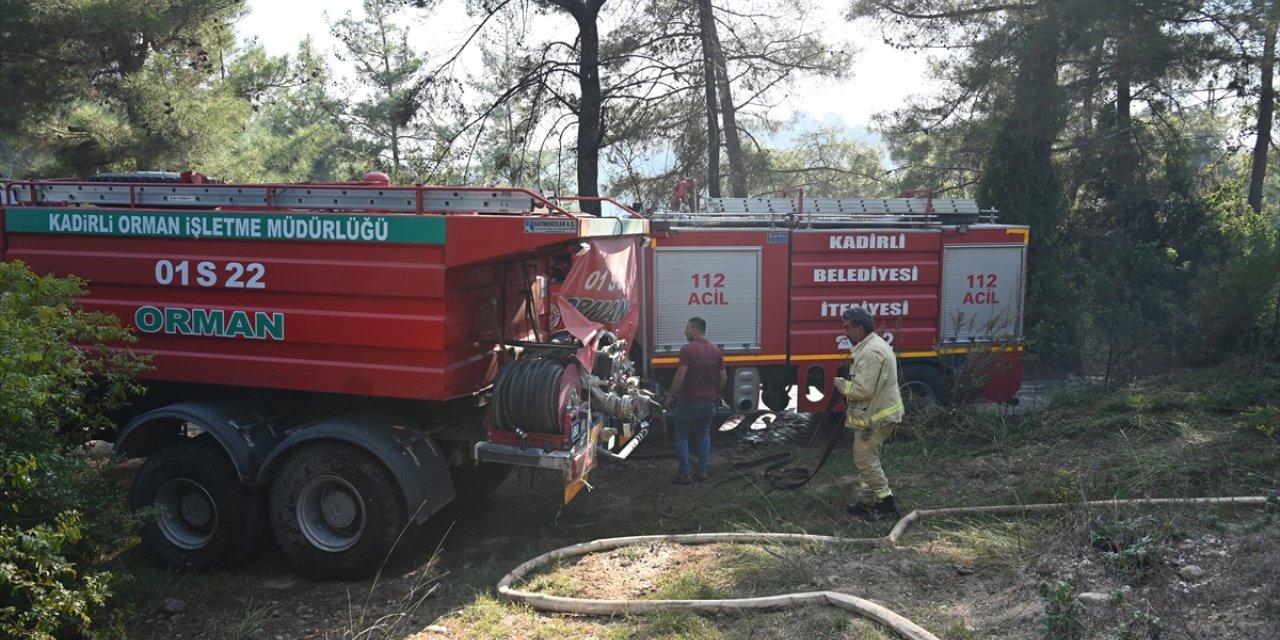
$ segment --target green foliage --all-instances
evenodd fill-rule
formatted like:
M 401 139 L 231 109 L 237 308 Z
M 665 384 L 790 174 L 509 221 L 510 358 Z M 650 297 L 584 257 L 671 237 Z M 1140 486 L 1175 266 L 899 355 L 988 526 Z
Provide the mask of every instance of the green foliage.
M 1089 630 L 1084 620 L 1085 608 L 1076 598 L 1078 592 L 1075 576 L 1070 576 L 1053 584 L 1042 582 L 1038 585 L 1039 594 L 1045 604 L 1045 640 L 1081 640 L 1088 637 Z
M 1029 280 L 1027 300 L 1029 339 L 1041 355 L 1072 370 L 1079 366 L 1072 348 L 1083 331 L 1073 320 L 1077 317 L 1071 310 L 1080 308 L 1082 301 L 1072 284 L 1067 248 L 1061 243 L 1066 215 L 1066 202 L 1062 179 L 1052 160 L 1052 146 L 1063 128 L 1066 114 L 1055 72 L 1061 52 L 1056 45 L 1061 18 L 1055 4 L 1029 17 L 1025 28 L 1012 36 L 1012 49 L 1018 53 L 1017 72 L 1011 80 L 1011 99 L 1006 110 L 992 116 L 998 123 L 982 165 L 982 174 L 977 187 L 977 198 L 985 206 L 998 208 L 1005 222 L 1030 225 L 1031 230 L 1028 260 L 1039 274 Z
M 1080 502 L 1084 500 L 1078 479 L 1071 472 L 1065 469 L 1056 469 L 1050 485 L 1051 502 L 1060 503 L 1067 503 Z
M 672 640 L 722 640 L 728 637 L 725 633 L 717 629 L 692 612 L 675 610 L 677 611 L 662 612 L 645 616 L 645 629 L 644 637 Z
M 1090 543 L 1126 583 L 1137 585 L 1146 582 L 1171 550 L 1168 543 L 1174 534 L 1153 516 L 1148 516 L 1112 521 L 1098 519 L 1091 522 Z
M 0 635 L 38 640 L 53 640 L 70 629 L 87 630 L 103 626 L 93 618 L 108 600 L 111 574 L 104 572 L 83 573 L 68 557 L 74 545 L 80 542 L 83 531 L 78 513 L 69 511 L 63 513 L 51 524 L 42 524 L 23 529 L 0 524 Z
M 757 152 L 748 154 L 748 180 L 752 194 L 772 195 L 796 188 L 803 189 L 806 198 L 864 197 L 899 197 L 897 185 L 888 180 L 878 149 L 850 138 L 844 131 L 833 127 L 823 127 L 796 136 L 788 147 L 783 149 L 762 148 Z
M 1000 209 L 1003 220 L 1031 226 L 1026 328 L 1030 352 L 1042 363 L 1071 371 L 1094 370 L 1106 377 L 1130 378 L 1165 364 L 1148 355 L 1169 352 L 1199 363 L 1264 347 L 1275 352 L 1280 323 L 1274 212 L 1270 233 L 1246 234 L 1254 216 L 1242 197 L 1249 161 L 1230 141 L 1261 129 L 1254 112 L 1252 68 L 1269 68 L 1262 36 L 1266 22 L 1249 15 L 1259 3 L 1117 3 L 1104 0 L 1008 5 L 939 0 L 858 0 L 851 4 L 850 15 L 879 22 L 888 39 L 907 49 L 963 51 L 936 62 L 931 71 L 947 87 L 931 98 L 912 102 L 883 119 L 887 138 L 904 174 L 964 190 L 981 158 L 976 194 L 980 204 Z M 1239 89 L 1240 120 L 1231 120 L 1220 104 L 1205 108 L 1190 88 L 1217 76 L 1234 61 L 1231 84 Z
M 1257 215 L 1236 208 L 1228 211 L 1239 215 L 1223 215 L 1216 221 L 1225 244 L 1220 254 L 1209 258 L 1194 280 L 1186 314 L 1182 317 L 1186 340 L 1182 350 L 1186 359 L 1195 362 L 1215 362 L 1232 353 L 1280 354 L 1280 217 Z
M 146 365 L 130 351 L 109 346 L 128 345 L 135 340 L 112 315 L 80 310 L 73 299 L 84 293 L 82 282 L 74 278 L 62 279 L 36 276 L 20 262 L 0 263 L 0 421 L 7 427 L 0 431 L 0 451 L 44 454 L 66 444 L 78 444 L 95 431 L 111 426 L 102 413 L 119 407 L 130 394 L 141 390 L 132 379 Z
M 105 481 L 97 464 L 68 457 L 65 451 L 110 425 L 103 412 L 117 408 L 139 389 L 133 378 L 146 364 L 125 347 L 134 340 L 114 316 L 82 311 L 73 300 L 84 293 L 80 280 L 36 276 L 20 262 L 0 262 L 0 424 L 0 492 L 5 508 L 0 511 L 0 631 L 20 637 L 49 638 L 71 626 L 82 633 L 109 632 L 113 630 L 112 615 L 105 607 L 111 574 L 88 569 L 99 556 L 120 543 L 131 523 L 113 483 Z
M 696 568 L 679 572 L 673 575 L 661 577 L 651 595 L 651 599 L 677 599 L 700 600 L 720 599 L 728 597 L 724 589 L 713 575 L 704 569 Z
M 425 118 L 430 96 L 427 91 L 431 81 L 424 72 L 425 60 L 410 44 L 410 29 L 395 25 L 393 17 L 400 4 L 392 0 L 363 0 L 364 17 L 356 19 L 349 13 L 331 25 L 332 32 L 345 48 L 341 58 L 348 60 L 355 66 L 359 85 L 364 91 L 354 89 L 345 93 L 366 96 L 360 99 L 344 101 L 342 112 L 363 140 L 368 141 L 380 168 L 398 182 L 409 183 L 423 179 L 411 169 L 422 143 L 429 132 L 428 122 Z
M 1236 423 L 1236 428 L 1244 431 L 1257 433 L 1275 442 L 1280 436 L 1280 406 L 1270 405 L 1252 407 L 1241 414 Z
M 230 91 L 251 105 L 253 117 L 235 145 L 222 149 L 207 161 L 208 173 L 230 181 L 275 182 L 356 180 L 373 167 L 374 150 L 365 142 L 356 138 L 351 126 L 341 118 L 343 107 L 340 100 L 331 93 L 332 71 L 308 39 L 301 44 L 294 58 L 268 56 L 260 46 L 250 46 L 230 64 L 227 82 Z
M 248 108 L 223 92 L 221 82 L 212 81 L 230 53 L 232 21 L 244 7 L 244 0 L 72 0 L 54 3 L 33 3 L 9 0 L 0 5 L 6 23 L 0 37 L 0 125 L 0 134 L 20 145 L 33 145 L 48 154 L 37 157 L 50 162 L 45 166 L 19 166 L 19 174 L 84 175 L 103 169 L 197 168 L 212 148 L 232 144 Z
M 1080 315 L 1083 325 L 1080 349 L 1085 370 L 1100 376 L 1104 382 L 1125 381 L 1145 373 L 1141 357 L 1163 342 L 1161 329 L 1168 326 L 1172 302 L 1169 298 L 1170 284 L 1176 280 L 1177 270 L 1170 262 L 1170 256 L 1156 245 L 1130 242 L 1122 236 L 1114 240 L 1099 238 L 1091 243 L 1089 266 L 1081 278 L 1085 285 L 1086 299 Z

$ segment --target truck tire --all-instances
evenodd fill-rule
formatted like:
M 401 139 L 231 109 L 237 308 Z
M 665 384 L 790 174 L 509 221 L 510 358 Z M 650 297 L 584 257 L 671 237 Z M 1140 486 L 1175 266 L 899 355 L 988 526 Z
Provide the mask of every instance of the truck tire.
M 239 564 L 266 541 L 266 508 L 264 494 L 243 487 L 229 458 L 213 438 L 207 435 L 158 450 L 147 458 L 135 477 L 130 494 L 130 504 L 135 511 L 157 506 L 162 510 L 154 520 L 142 526 L 139 532 L 143 547 L 156 558 L 173 567 L 194 568 L 228 567 Z
M 903 365 L 901 389 L 905 413 L 910 414 L 917 414 L 929 408 L 945 405 L 948 398 L 949 385 L 939 368 L 930 365 L 909 363 Z
M 768 384 L 764 386 L 762 393 L 762 401 L 764 405 L 774 412 L 781 412 L 787 409 L 790 401 L 786 385 Z
M 391 554 L 407 522 L 404 500 L 395 479 L 382 463 L 364 450 L 340 443 L 323 442 L 305 446 L 290 456 L 281 467 L 272 486 L 270 502 L 271 527 L 279 547 L 296 566 L 309 573 L 343 579 L 361 578 L 375 574 Z

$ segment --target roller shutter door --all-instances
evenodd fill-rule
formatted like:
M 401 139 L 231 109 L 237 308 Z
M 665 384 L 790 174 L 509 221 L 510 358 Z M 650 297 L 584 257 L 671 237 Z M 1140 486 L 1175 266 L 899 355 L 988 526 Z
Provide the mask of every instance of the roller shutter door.
M 655 352 L 659 354 L 677 352 L 686 342 L 684 329 L 690 317 L 703 317 L 707 322 L 707 339 L 727 352 L 760 350 L 760 276 L 761 248 L 689 248 L 673 247 L 656 249 L 654 253 L 655 267 Z
M 1022 338 L 1023 320 L 1025 245 L 974 245 L 970 246 L 949 246 L 944 249 L 943 302 L 941 310 L 941 332 L 944 343 L 960 343 L 1014 340 Z

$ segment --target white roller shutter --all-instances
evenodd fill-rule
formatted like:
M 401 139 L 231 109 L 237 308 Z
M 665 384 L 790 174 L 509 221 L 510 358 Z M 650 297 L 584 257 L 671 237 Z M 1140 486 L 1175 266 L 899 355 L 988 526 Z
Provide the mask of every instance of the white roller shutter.
M 947 246 L 944 250 L 943 299 L 941 310 L 941 332 L 944 343 L 959 343 L 993 341 L 1005 341 L 1022 338 L 1023 303 L 1025 282 L 1023 272 L 1025 245 L 973 245 L 969 246 Z
M 707 322 L 707 339 L 727 352 L 760 350 L 760 276 L 761 248 L 672 247 L 656 249 L 654 253 L 655 275 L 654 300 L 655 352 L 659 354 L 677 352 L 686 342 L 684 329 L 690 317 L 703 317 Z

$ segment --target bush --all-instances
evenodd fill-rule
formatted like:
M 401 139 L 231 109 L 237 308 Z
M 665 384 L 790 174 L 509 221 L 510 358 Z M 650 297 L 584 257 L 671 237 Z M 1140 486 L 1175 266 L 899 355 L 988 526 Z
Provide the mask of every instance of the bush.
M 1162 525 L 1151 515 L 1114 521 L 1098 519 L 1091 522 L 1090 543 L 1127 584 L 1144 584 L 1172 549 L 1168 546 L 1173 533 L 1166 527 Z
M 101 475 L 101 467 L 68 457 L 67 452 L 110 424 L 104 413 L 121 406 L 131 394 L 140 391 L 133 377 L 147 365 L 127 348 L 134 340 L 114 316 L 83 311 L 73 300 L 85 293 L 81 280 L 37 276 L 21 263 L 0 263 L 0 425 L 0 530 L 0 636 L 51 638 L 70 632 L 89 637 L 111 636 L 115 629 L 106 607 L 111 575 L 90 567 L 123 539 L 129 523 L 124 500 Z
M 1220 362 L 1225 356 L 1238 353 L 1280 355 L 1280 231 L 1276 227 L 1278 219 L 1250 213 L 1244 213 L 1223 223 L 1223 235 L 1230 241 L 1223 254 L 1201 268 L 1193 284 L 1191 297 L 1180 327 L 1185 338 L 1179 341 L 1183 358 L 1192 363 Z
M 1041 582 L 1038 588 L 1040 596 L 1044 602 L 1045 614 L 1044 624 L 1045 638 L 1049 640 L 1078 640 L 1088 637 L 1090 631 L 1084 621 L 1086 612 L 1084 606 L 1075 598 L 1079 593 L 1074 575 L 1052 585 L 1046 582 Z
M 1161 368 L 1161 363 L 1147 363 L 1147 359 L 1158 353 L 1171 312 L 1173 283 L 1179 279 L 1180 272 L 1173 255 L 1155 245 L 1134 242 L 1121 233 L 1109 238 L 1094 238 L 1092 266 L 1085 278 L 1088 302 L 1081 316 L 1084 329 L 1081 345 L 1082 358 L 1087 372 L 1101 376 L 1103 382 L 1128 381 Z

